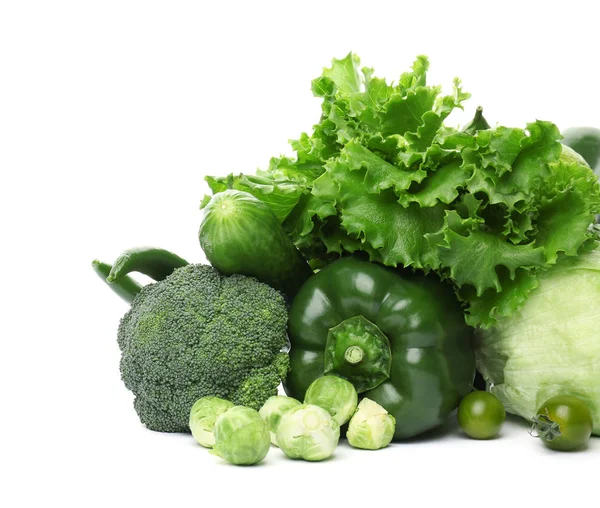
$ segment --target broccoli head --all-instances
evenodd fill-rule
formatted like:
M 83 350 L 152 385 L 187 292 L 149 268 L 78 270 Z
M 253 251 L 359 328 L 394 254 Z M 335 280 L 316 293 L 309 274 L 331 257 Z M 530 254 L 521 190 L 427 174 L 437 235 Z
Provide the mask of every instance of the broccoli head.
M 135 394 L 134 406 L 142 423 L 152 430 L 167 432 L 188 432 L 189 412 L 195 401 L 204 396 L 218 396 L 234 403 L 258 409 L 271 396 L 277 394 L 278 386 L 289 370 L 289 359 L 284 350 L 288 344 L 287 333 L 287 306 L 279 292 L 251 277 L 239 275 L 224 276 L 211 266 L 195 264 L 179 268 L 164 280 L 145 286 L 132 302 L 131 308 L 121 320 L 118 331 L 118 343 L 122 353 L 120 368 L 125 386 Z

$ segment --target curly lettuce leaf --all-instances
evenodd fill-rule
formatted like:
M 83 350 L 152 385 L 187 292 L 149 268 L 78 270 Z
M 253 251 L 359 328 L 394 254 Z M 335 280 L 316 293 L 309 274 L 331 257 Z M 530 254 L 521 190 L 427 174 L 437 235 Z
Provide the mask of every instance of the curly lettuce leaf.
M 478 297 L 487 289 L 493 288 L 497 292 L 501 292 L 503 288 L 497 273 L 498 267 L 504 267 L 509 271 L 510 279 L 514 280 L 517 270 L 528 270 L 545 265 L 544 249 L 540 247 L 535 247 L 533 243 L 521 245 L 514 245 L 500 236 L 479 228 L 470 231 L 464 236 L 448 228 L 444 230 L 443 242 L 439 255 L 442 267 L 449 269 L 450 277 L 458 287 L 469 284 L 475 288 Z
M 569 256 L 576 256 L 582 245 L 593 236 L 589 229 L 591 216 L 600 208 L 600 187 L 596 178 L 589 168 L 574 160 L 570 160 L 568 156 L 563 156 L 549 166 L 550 175 L 540 183 L 537 193 L 536 211 L 537 217 L 534 223 L 536 228 L 536 241 L 545 247 L 547 262 L 552 264 L 556 263 L 559 253 L 563 253 Z
M 413 185 L 409 191 L 401 194 L 398 198 L 398 202 L 404 206 L 408 206 L 411 203 L 416 203 L 423 207 L 430 207 L 434 206 L 439 202 L 446 204 L 451 204 L 456 200 L 470 175 L 470 169 L 462 165 L 459 160 L 447 164 L 418 182 L 418 185 Z
M 522 307 L 531 291 L 538 287 L 539 283 L 536 275 L 530 271 L 523 270 L 518 272 L 514 279 L 510 279 L 506 273 L 501 275 L 503 291 L 499 292 L 494 289 L 489 289 L 479 295 L 475 294 L 475 289 L 471 286 L 464 286 L 459 292 L 459 297 L 470 304 L 465 316 L 467 324 L 477 327 L 488 328 L 494 325 L 499 317 L 511 315 Z

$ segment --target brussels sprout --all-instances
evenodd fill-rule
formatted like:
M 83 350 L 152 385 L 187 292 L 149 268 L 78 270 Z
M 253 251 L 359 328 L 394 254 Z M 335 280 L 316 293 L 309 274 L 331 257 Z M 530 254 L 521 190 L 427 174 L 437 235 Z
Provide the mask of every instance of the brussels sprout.
M 282 415 L 276 434 L 276 438 L 279 446 L 286 456 L 295 459 L 303 459 L 309 461 L 319 461 L 330 457 L 338 444 L 340 433 L 340 427 L 329 412 L 319 406 L 307 404 L 302 404 L 291 409 Z
M 338 424 L 342 425 L 348 421 L 356 409 L 358 401 L 358 396 L 355 388 L 352 383 L 340 377 L 334 376 L 324 376 L 315 380 L 308 388 L 305 395 L 304 403 L 316 405 L 328 411 Z
M 375 450 L 386 447 L 391 441 L 394 435 L 396 422 L 394 417 L 387 412 L 384 408 L 377 403 L 365 397 L 359 404 L 356 412 L 351 418 L 346 436 L 350 445 L 357 448 Z
M 221 457 L 231 464 L 242 465 L 251 465 L 262 461 L 268 453 L 270 446 L 269 430 L 267 425 L 256 410 L 242 406 L 235 406 L 219 416 L 216 421 L 214 428 L 215 445 L 210 452 Z
M 291 397 L 283 396 L 271 396 L 264 404 L 259 411 L 259 413 L 268 426 L 270 431 L 271 444 L 278 446 L 276 436 L 276 432 L 283 414 L 292 408 L 301 404 L 299 401 Z
M 196 401 L 192 407 L 190 412 L 189 425 L 192 435 L 200 445 L 208 448 L 212 448 L 215 442 L 213 430 L 217 417 L 235 406 L 229 401 L 216 397 L 208 397 L 204 397 Z

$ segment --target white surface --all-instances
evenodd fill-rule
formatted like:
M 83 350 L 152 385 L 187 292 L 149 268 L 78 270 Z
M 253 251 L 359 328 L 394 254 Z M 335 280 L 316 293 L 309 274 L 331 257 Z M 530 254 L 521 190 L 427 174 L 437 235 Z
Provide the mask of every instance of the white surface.
M 456 74 L 473 95 L 464 114 L 451 117 L 451 123 L 464 123 L 481 103 L 490 122 L 521 126 L 535 118 L 554 120 L 562 130 L 571 125 L 599 125 L 597 17 L 590 2 L 402 2 L 235 2 L 19 1 L 0 4 L 0 119 L 2 315 L 0 453 L 3 469 L 0 505 L 10 507 L 51 506 L 234 506 L 234 501 L 265 506 L 347 505 L 424 506 L 443 505 L 502 506 L 598 504 L 599 438 L 594 439 L 588 451 L 575 454 L 551 454 L 527 434 L 527 427 L 511 420 L 500 439 L 483 443 L 463 439 L 453 427 L 443 437 L 389 447 L 381 452 L 360 452 L 341 445 L 334 460 L 318 464 L 288 461 L 274 448 L 262 466 L 250 469 L 227 466 L 185 436 L 154 433 L 141 428 L 119 376 L 115 329 L 126 306 L 101 285 L 89 266 L 93 257 L 111 261 L 125 248 L 147 244 L 166 247 L 195 262 L 203 259 L 196 239 L 204 175 L 251 171 L 267 165 L 270 156 L 289 151 L 286 142 L 319 119 L 319 102 L 310 95 L 310 82 L 331 59 L 353 50 L 380 75 L 393 79 L 410 66 L 415 55 L 423 52 L 431 58 L 430 82 L 449 87 Z

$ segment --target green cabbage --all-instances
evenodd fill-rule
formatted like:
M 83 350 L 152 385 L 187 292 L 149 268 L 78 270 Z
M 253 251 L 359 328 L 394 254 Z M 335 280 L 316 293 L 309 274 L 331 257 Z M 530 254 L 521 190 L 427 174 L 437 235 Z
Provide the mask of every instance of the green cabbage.
M 555 267 L 539 275 L 539 285 L 530 295 L 522 309 L 512 317 L 500 319 L 494 328 L 480 331 L 476 351 L 478 368 L 488 384 L 488 389 L 502 401 L 508 411 L 528 419 L 534 417 L 537 410 L 548 398 L 561 394 L 575 395 L 584 400 L 592 410 L 594 422 L 594 434 L 600 435 L 600 248 L 575 258 L 562 258 Z

